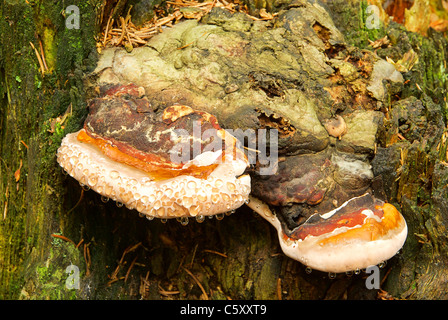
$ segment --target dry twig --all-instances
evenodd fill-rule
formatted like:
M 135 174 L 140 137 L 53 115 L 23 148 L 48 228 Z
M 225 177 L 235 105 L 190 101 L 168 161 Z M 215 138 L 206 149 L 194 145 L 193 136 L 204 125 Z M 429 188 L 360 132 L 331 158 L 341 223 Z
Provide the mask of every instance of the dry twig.
M 190 275 L 200 288 L 203 294 L 204 298 L 204 300 L 209 300 L 209 298 L 204 288 L 200 282 L 194 274 L 186 268 L 184 267 L 182 268 Z

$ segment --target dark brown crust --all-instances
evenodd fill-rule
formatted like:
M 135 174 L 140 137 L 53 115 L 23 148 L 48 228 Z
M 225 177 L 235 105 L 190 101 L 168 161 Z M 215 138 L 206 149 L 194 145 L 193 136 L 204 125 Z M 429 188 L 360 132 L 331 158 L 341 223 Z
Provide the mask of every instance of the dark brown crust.
M 215 117 L 205 112 L 195 111 L 188 107 L 179 105 L 170 107 L 161 112 L 155 113 L 151 110 L 149 101 L 143 96 L 137 86 L 132 85 L 114 87 L 105 91 L 104 95 L 91 101 L 89 106 L 90 112 L 85 122 L 84 127 L 88 135 L 94 138 L 101 138 L 110 142 L 122 152 L 133 156 L 144 161 L 163 163 L 168 166 L 173 166 L 170 151 L 174 148 L 177 142 L 172 139 L 172 134 L 176 134 L 176 130 L 182 130 L 189 135 L 191 149 L 190 154 L 193 158 L 193 134 L 197 149 L 203 151 L 206 146 L 215 141 L 221 141 L 217 132 L 221 130 Z M 206 140 L 202 140 L 203 132 L 209 129 L 215 129 L 214 131 L 210 130 Z M 192 159 L 183 159 L 182 163 Z M 174 161 L 174 167 L 179 163 Z M 226 146 L 222 142 L 222 149 Z M 177 112 L 178 116 L 173 115 Z

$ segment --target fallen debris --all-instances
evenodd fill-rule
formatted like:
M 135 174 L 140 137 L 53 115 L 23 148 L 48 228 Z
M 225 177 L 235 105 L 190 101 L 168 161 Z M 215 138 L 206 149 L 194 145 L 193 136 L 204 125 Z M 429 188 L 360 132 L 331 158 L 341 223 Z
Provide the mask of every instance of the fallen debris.
M 167 10 L 157 11 L 153 19 L 149 21 L 140 27 L 135 26 L 131 20 L 130 9 L 125 18 L 121 17 L 116 21 L 112 18 L 114 10 L 112 10 L 102 35 L 97 43 L 97 48 L 100 53 L 102 48 L 123 46 L 128 51 L 132 51 L 133 48 L 145 45 L 150 38 L 159 33 L 163 32 L 163 28 L 169 27 L 183 19 L 194 19 L 199 20 L 214 8 L 222 8 L 232 13 L 239 12 L 244 13 L 253 20 L 273 20 L 277 13 L 268 13 L 265 9 L 260 9 L 260 17 L 256 17 L 249 14 L 247 7 L 242 4 L 239 0 L 216 0 L 204 2 L 182 0 L 166 1 Z

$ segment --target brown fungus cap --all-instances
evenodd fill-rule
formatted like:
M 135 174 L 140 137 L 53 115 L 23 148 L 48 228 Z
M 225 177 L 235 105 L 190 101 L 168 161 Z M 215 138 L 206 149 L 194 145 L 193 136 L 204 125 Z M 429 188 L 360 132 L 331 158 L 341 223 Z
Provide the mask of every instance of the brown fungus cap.
M 159 218 L 200 217 L 228 212 L 239 207 L 247 200 L 250 190 L 250 177 L 244 172 L 248 165 L 247 158 L 239 147 L 236 139 L 219 126 L 215 117 L 205 112 L 198 111 L 186 106 L 178 105 L 167 107 L 163 111 L 156 113 L 151 110 L 149 103 L 136 85 L 114 87 L 106 91 L 103 96 L 90 102 L 90 113 L 85 122 L 84 128 L 78 132 L 69 134 L 64 138 L 57 154 L 58 163 L 75 179 L 103 196 L 124 204 L 130 209 L 135 209 L 149 218 Z

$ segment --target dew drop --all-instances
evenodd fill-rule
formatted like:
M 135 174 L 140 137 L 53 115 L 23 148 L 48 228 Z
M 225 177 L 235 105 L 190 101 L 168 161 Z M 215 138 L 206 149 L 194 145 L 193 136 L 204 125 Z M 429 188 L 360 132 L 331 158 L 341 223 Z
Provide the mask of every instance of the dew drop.
M 218 178 L 215 182 L 215 187 L 217 188 L 221 188 L 223 185 L 223 181 L 219 179 Z
M 66 172 L 72 176 L 73 176 L 73 166 L 69 163 L 71 162 L 68 162 L 65 164 Z
M 193 199 L 190 197 L 183 197 L 182 201 L 182 205 L 186 208 L 187 208 L 187 209 L 191 207 L 193 203 Z
M 122 203 L 118 201 L 116 201 L 116 206 L 120 208 L 123 206 L 123 203 Z
M 198 206 L 191 206 L 190 209 L 190 215 L 193 216 L 197 216 L 200 211 L 200 207 Z
M 166 208 L 162 207 L 158 209 L 156 209 L 156 211 L 158 216 L 161 217 L 165 217 L 166 215 L 165 209 Z
M 202 192 L 203 193 L 198 193 L 197 196 L 198 201 L 201 202 L 205 202 L 207 200 L 207 196 Z
M 147 220 L 152 221 L 154 218 L 154 216 L 146 215 Z
M 77 157 L 73 157 L 71 158 L 70 158 L 69 162 L 74 166 L 76 166 L 79 161 Z
M 225 214 L 223 213 L 218 213 L 220 214 L 216 214 L 215 216 L 217 220 L 222 220 L 224 218 Z
M 195 181 L 190 181 L 187 183 L 187 187 L 190 189 L 195 189 L 197 185 Z
M 346 271 L 346 276 L 351 277 L 353 275 L 353 271 Z
M 96 175 L 93 174 L 89 176 L 87 181 L 88 183 L 88 185 L 92 186 L 92 187 L 96 185 L 98 181 L 98 179 Z
M 165 195 L 168 197 L 171 197 L 173 193 L 173 190 L 169 188 L 168 187 L 165 191 Z
M 188 225 L 189 221 L 189 218 L 187 217 L 180 217 L 180 219 L 178 220 L 181 224 L 181 225 L 185 226 Z
M 235 210 L 232 210 L 225 213 L 227 216 L 233 215 L 231 214 L 235 213 Z
M 142 212 L 144 209 L 145 208 L 143 203 L 141 201 L 137 201 L 137 203 L 136 207 L 137 211 Z
M 124 203 L 128 203 L 132 197 L 132 193 L 131 192 L 127 192 L 127 193 L 122 194 L 122 199 Z
M 109 200 L 109 198 L 105 196 L 101 196 L 101 200 L 103 203 L 107 203 Z
M 200 223 L 204 222 L 205 218 L 205 216 L 203 215 L 198 215 L 197 217 L 196 215 L 196 220 L 199 224 Z
M 211 199 L 213 203 L 217 203 L 219 200 L 219 195 L 217 194 L 212 194 L 211 197 Z
M 222 193 L 220 194 L 224 202 L 228 202 L 230 201 L 230 197 L 229 195 L 225 193 Z
M 167 221 L 167 219 L 160 219 L 161 223 L 164 223 L 164 225 Z
M 81 183 L 80 184 L 81 186 L 84 191 L 89 191 L 90 189 L 90 187 Z
M 361 271 L 359 270 L 361 269 L 356 269 L 354 272 L 355 275 L 359 275 Z
M 328 274 L 329 279 L 335 279 L 336 277 L 336 273 L 330 272 Z
M 384 261 L 380 263 L 379 262 L 378 266 L 380 269 L 385 267 L 387 263 L 387 261 Z
M 160 200 L 156 200 L 158 201 L 155 201 L 154 205 L 154 209 L 159 210 L 157 209 L 161 208 L 161 204 Z
M 235 184 L 231 183 L 232 182 L 227 182 L 227 187 L 229 191 L 233 193 L 235 189 Z
M 106 195 L 112 195 L 113 187 L 109 185 L 106 185 L 104 190 Z
M 114 170 L 112 170 L 109 174 L 110 178 L 115 179 L 117 179 L 119 176 L 119 172 Z
M 312 268 L 308 267 L 307 268 L 306 266 L 305 271 L 307 274 L 311 274 L 312 272 Z

